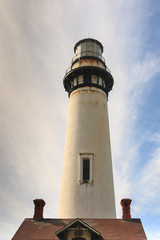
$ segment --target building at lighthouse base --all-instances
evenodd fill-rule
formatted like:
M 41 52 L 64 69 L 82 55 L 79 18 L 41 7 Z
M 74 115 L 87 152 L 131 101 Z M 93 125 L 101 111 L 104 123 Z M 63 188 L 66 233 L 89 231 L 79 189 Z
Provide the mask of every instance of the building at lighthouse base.
M 42 212 L 44 208 L 38 205 L 38 211 L 36 208 L 36 214 L 34 214 L 34 218 L 26 218 L 12 239 L 13 240 L 105 240 L 147 240 L 142 224 L 140 219 L 134 219 L 130 217 L 130 213 L 127 213 L 128 209 L 126 208 L 123 215 L 122 219 L 94 219 L 88 218 L 84 219 L 75 218 L 77 219 L 53 219 L 43 218 Z M 125 209 L 126 202 L 125 200 L 124 205 Z

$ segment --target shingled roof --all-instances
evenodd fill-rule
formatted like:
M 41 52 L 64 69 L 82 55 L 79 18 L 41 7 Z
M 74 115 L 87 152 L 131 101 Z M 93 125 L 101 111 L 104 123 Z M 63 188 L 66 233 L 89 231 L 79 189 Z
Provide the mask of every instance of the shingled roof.
M 140 219 L 132 219 L 128 221 L 127 221 L 120 219 L 80 219 L 80 221 L 87 225 L 89 229 L 94 229 L 95 231 L 100 233 L 101 237 L 106 240 L 145 240 L 147 239 Z M 28 218 L 27 217 L 17 231 L 12 240 L 57 240 L 59 239 L 56 234 L 58 231 L 59 233 L 61 229 L 66 229 L 68 224 L 70 226 L 73 221 L 74 224 L 75 220 L 76 219 L 43 219 L 39 220 Z

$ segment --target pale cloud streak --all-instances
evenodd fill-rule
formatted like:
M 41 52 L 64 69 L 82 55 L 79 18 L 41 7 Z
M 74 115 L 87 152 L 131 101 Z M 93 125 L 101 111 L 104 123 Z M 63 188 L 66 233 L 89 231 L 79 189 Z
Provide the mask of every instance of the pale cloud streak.
M 45 213 L 47 217 L 57 217 L 63 155 L 68 103 L 67 95 L 63 89 L 62 83 L 66 68 L 68 67 L 73 56 L 73 45 L 82 38 L 91 37 L 98 39 L 104 46 L 104 55 L 107 65 L 111 70 L 115 80 L 113 91 L 109 95 L 109 108 L 110 126 L 115 183 L 117 209 L 118 217 L 122 217 L 119 202 L 122 197 L 133 197 L 133 215 L 140 218 L 144 208 L 148 208 L 156 195 L 160 195 L 156 181 L 159 181 L 159 129 L 155 135 L 156 145 L 151 158 L 139 171 L 140 149 L 146 140 L 146 135 L 151 142 L 152 135 L 149 131 L 138 133 L 137 129 L 140 124 L 140 118 L 141 114 L 139 104 L 145 104 L 150 87 L 154 84 L 153 78 L 160 72 L 160 64 L 159 52 L 151 52 L 146 42 L 149 19 L 155 14 L 151 10 L 149 1 L 133 1 L 115 0 L 111 2 L 102 0 L 62 1 L 41 0 L 37 1 L 6 1 L 1 3 L 0 31 L 1 35 L 0 44 L 2 56 L 0 62 L 0 85 L 1 89 L 0 102 L 1 161 L 3 166 L 1 191 L 3 202 L 3 216 L 5 215 L 8 227 L 12 218 L 16 224 L 11 235 L 16 229 L 24 217 L 32 217 L 33 213 L 32 199 L 36 197 L 43 197 L 47 203 Z M 3 235 L 2 239 L 10 239 Z M 151 211 L 156 211 L 153 205 Z M 135 178 L 136 172 L 140 174 Z M 138 183 L 139 189 L 134 185 Z

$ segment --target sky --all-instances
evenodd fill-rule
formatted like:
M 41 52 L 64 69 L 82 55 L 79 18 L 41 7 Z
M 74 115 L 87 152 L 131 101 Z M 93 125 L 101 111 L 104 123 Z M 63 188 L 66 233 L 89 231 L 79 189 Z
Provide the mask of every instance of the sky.
M 100 41 L 104 47 L 103 55 L 114 78 L 114 84 L 113 89 L 109 94 L 108 104 L 112 153 L 117 219 L 122 217 L 120 202 L 122 198 L 132 198 L 131 211 L 132 218 L 141 218 L 144 229 L 149 240 L 160 240 L 160 111 L 159 107 L 160 99 L 160 27 L 160 0 L 154 0 L 26 0 L 0 0 L 0 7 L 0 204 L 0 239 L 10 240 L 24 219 L 33 217 L 33 198 L 43 198 L 46 203 L 43 215 L 48 218 L 58 218 L 58 210 L 67 118 L 69 98 L 63 87 L 63 78 L 74 54 L 73 50 L 75 43 L 84 38 L 94 38 Z

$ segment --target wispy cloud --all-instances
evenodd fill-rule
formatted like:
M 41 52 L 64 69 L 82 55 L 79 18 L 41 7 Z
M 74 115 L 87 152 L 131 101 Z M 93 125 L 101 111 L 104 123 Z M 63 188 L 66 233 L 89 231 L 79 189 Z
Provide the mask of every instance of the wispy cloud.
M 159 214 L 157 207 L 160 195 L 158 186 L 159 178 L 159 160 L 160 155 L 159 144 L 160 131 L 153 132 L 149 129 L 140 128 L 142 119 L 142 108 L 148 101 L 147 97 L 155 83 L 154 77 L 160 72 L 160 65 L 159 50 L 155 51 L 150 46 L 148 29 L 150 21 L 158 7 L 154 8 L 149 1 L 134 1 L 115 0 L 111 2 L 106 0 L 80 1 L 55 1 L 49 0 L 29 1 L 20 0 L 16 1 L 6 1 L 0 3 L 1 7 L 0 22 L 0 48 L 1 52 L 0 67 L 0 86 L 1 90 L 0 99 L 0 109 L 1 161 L 2 165 L 1 186 L 2 205 L 6 212 L 6 222 L 10 223 L 10 219 L 17 215 L 23 218 L 33 214 L 32 199 L 36 197 L 44 197 L 47 202 L 46 209 L 46 215 L 52 217 L 56 216 L 58 209 L 58 205 L 60 186 L 60 181 L 62 165 L 68 102 L 67 95 L 63 90 L 62 83 L 65 70 L 69 65 L 72 57 L 73 44 L 84 37 L 92 37 L 101 41 L 104 46 L 104 55 L 107 65 L 112 71 L 115 81 L 114 89 L 109 96 L 109 108 L 110 126 L 115 182 L 116 197 L 118 217 L 122 216 L 119 202 L 122 197 L 133 197 L 133 214 L 140 218 L 146 207 L 148 214 Z M 143 154 L 140 149 L 147 143 L 146 142 L 154 144 L 150 160 L 140 162 Z M 27 209 L 23 215 L 21 209 Z M 19 225 L 20 218 L 15 223 Z M 9 239 L 3 235 L 2 239 Z M 154 240 L 157 240 L 156 233 Z M 155 205 L 150 204 L 154 201 Z

